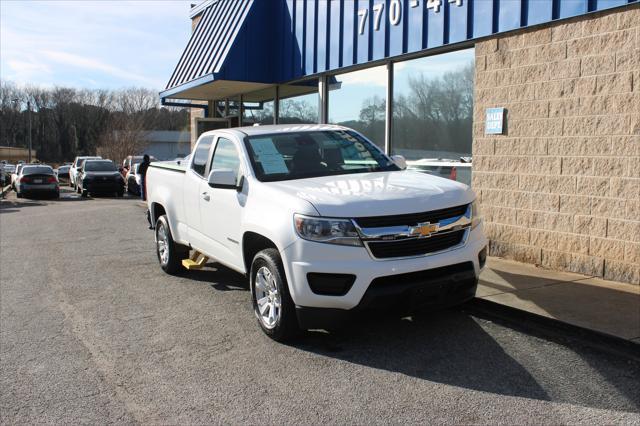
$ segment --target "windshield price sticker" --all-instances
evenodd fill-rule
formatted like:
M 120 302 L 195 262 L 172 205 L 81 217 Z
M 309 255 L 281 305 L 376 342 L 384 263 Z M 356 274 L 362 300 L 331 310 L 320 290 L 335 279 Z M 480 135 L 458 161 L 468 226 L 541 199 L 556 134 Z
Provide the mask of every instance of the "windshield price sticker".
M 250 141 L 253 150 L 262 167 L 265 174 L 275 174 L 288 173 L 289 171 L 282 155 L 277 149 L 271 138 L 262 138 L 258 139 L 254 139 Z
M 419 8 L 422 1 L 427 9 L 432 9 L 434 13 L 439 13 L 444 2 L 454 4 L 459 7 L 463 5 L 463 0 L 408 0 L 411 8 Z M 390 0 L 388 11 L 389 21 L 392 25 L 396 26 L 400 24 L 402 19 L 402 10 L 403 8 L 401 0 Z M 385 9 L 385 3 L 375 3 L 372 9 L 373 27 L 374 31 L 380 30 L 380 25 Z M 364 34 L 366 28 L 369 15 L 369 9 L 361 9 L 357 12 L 359 19 L 359 23 L 358 30 L 360 35 Z

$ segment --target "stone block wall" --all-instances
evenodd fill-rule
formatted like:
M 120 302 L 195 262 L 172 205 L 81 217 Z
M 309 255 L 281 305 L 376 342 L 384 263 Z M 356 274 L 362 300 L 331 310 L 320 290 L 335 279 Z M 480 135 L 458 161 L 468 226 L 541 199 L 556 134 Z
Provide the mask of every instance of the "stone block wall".
M 478 195 L 486 222 L 486 232 L 490 240 L 490 254 L 543 266 L 550 269 L 571 271 L 640 285 L 640 6 L 631 5 L 624 8 L 494 38 L 476 44 L 476 58 L 473 157 L 473 186 Z M 506 130 L 503 135 L 489 136 L 484 133 L 485 109 L 504 106 L 507 110 Z

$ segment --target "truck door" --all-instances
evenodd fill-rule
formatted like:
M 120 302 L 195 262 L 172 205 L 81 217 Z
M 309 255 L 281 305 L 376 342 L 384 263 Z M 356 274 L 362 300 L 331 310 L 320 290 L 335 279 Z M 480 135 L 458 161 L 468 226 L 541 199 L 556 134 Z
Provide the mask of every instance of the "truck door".
M 222 262 L 242 270 L 243 264 L 241 250 L 241 226 L 242 210 L 246 200 L 246 194 L 233 189 L 211 188 L 206 181 L 202 181 L 200 193 L 208 195 L 200 199 L 200 213 L 202 229 L 208 240 L 209 253 Z M 209 170 L 220 169 L 233 170 L 236 174 L 236 184 L 242 175 L 242 167 L 238 149 L 232 140 L 222 137 L 218 137 L 215 147 Z
M 202 195 L 200 191 L 202 183 L 206 183 L 206 176 L 207 164 L 210 157 L 210 152 L 213 141 L 213 136 L 205 136 L 200 138 L 193 153 L 190 165 L 185 174 L 183 192 L 184 211 L 186 222 L 188 226 L 188 235 L 189 241 L 195 248 L 205 249 L 206 241 L 202 234 L 202 230 L 200 212 L 200 202 Z

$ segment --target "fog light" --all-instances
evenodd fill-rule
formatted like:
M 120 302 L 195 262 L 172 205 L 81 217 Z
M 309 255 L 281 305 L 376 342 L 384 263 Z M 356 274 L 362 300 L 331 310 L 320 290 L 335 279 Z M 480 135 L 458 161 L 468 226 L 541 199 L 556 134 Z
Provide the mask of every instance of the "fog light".
M 354 283 L 356 276 L 351 274 L 310 273 L 309 273 L 307 273 L 307 279 L 310 287 L 313 293 L 320 295 L 342 296 L 348 293 Z

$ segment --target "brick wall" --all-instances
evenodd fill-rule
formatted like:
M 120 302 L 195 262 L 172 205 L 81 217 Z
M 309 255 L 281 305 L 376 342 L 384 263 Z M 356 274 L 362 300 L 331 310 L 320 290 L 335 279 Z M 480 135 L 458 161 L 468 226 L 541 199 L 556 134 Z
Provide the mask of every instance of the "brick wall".
M 473 151 L 474 159 L 473 186 L 479 196 L 490 243 L 490 254 L 541 265 L 551 269 L 572 271 L 640 285 L 640 7 L 634 5 L 621 9 L 484 41 L 476 44 L 476 72 Z M 485 108 L 504 106 L 507 110 L 506 134 L 492 137 L 484 134 Z

